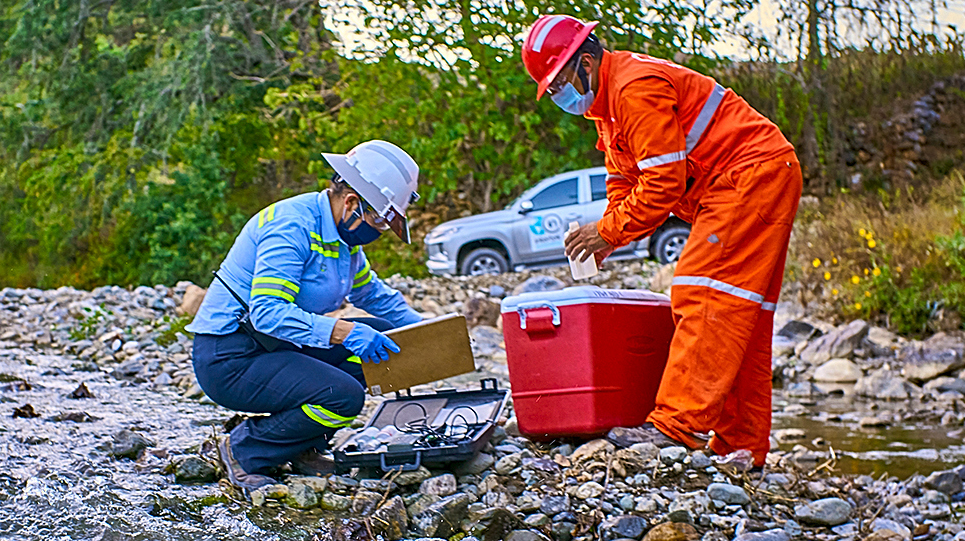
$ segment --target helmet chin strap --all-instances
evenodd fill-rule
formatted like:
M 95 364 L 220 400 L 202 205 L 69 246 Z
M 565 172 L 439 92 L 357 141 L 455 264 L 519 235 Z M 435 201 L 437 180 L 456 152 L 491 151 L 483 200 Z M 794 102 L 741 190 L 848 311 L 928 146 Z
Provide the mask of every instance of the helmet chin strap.
M 578 60 L 577 74 L 583 86 L 583 94 L 587 94 L 590 90 L 588 74 L 583 65 L 581 61 Z

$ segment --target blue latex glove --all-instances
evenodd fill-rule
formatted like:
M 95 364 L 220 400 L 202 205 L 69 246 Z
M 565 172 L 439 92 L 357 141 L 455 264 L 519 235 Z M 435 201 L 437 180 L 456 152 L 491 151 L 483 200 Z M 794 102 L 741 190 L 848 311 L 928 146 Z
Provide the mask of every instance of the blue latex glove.
M 387 336 L 364 324 L 356 322 L 352 330 L 341 344 L 363 360 L 376 363 L 388 360 L 388 350 L 396 353 L 400 352 L 399 346 Z

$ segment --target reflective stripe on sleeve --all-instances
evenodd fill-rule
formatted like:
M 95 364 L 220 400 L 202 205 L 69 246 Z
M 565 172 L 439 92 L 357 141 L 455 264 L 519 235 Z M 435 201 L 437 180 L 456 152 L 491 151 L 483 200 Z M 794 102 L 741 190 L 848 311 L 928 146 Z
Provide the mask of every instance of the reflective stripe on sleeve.
M 346 359 L 347 362 L 349 362 L 357 364 L 361 364 L 361 358 L 357 356 L 351 356 Z
M 259 219 L 258 222 L 258 228 L 261 228 L 265 223 L 273 220 L 274 216 L 276 203 L 273 203 L 266 208 L 261 210 L 258 215 Z
M 716 112 L 724 96 L 726 90 L 721 84 L 716 84 L 714 89 L 704 104 L 694 123 L 686 136 L 686 152 L 689 154 L 696 146 Z
M 327 243 L 323 242 L 321 236 L 314 232 L 308 232 L 311 238 L 310 245 L 310 249 L 321 254 L 326 257 L 338 259 L 339 257 L 339 242 Z
M 763 310 L 774 311 L 776 310 L 776 303 L 765 302 L 763 303 L 762 304 L 762 308 Z
M 728 284 L 724 282 L 705 277 L 693 276 L 678 276 L 673 278 L 672 286 L 686 285 L 707 287 L 719 291 L 753 302 L 758 304 L 762 304 L 764 300 L 763 295 Z
M 353 289 L 359 288 L 369 283 L 372 279 L 374 274 L 371 270 L 370 263 L 366 260 L 365 266 L 355 275 L 353 283 Z
M 305 404 L 301 408 L 304 413 L 310 418 L 326 427 L 335 428 L 342 428 L 350 425 L 352 421 L 356 417 L 343 417 L 320 406 Z
M 252 282 L 252 296 L 260 294 L 278 296 L 284 298 L 290 302 L 293 302 L 295 297 L 300 291 L 299 286 L 289 281 L 283 279 L 271 277 L 255 277 Z
M 265 295 L 281 297 L 290 302 L 294 302 L 294 296 L 287 292 L 279 289 L 258 288 L 251 291 L 251 296 Z
M 671 153 L 644 159 L 637 163 L 638 169 L 643 170 L 650 168 L 686 160 L 687 154 L 685 151 L 679 151 Z

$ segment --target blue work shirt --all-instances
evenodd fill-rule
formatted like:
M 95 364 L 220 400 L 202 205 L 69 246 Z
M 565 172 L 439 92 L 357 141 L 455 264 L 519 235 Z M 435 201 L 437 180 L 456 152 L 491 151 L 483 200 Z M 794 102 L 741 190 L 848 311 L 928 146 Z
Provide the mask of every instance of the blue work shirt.
M 218 273 L 242 299 L 247 299 L 251 312 L 250 318 L 256 330 L 300 346 L 328 348 L 336 319 L 321 315 L 340 308 L 346 298 L 355 306 L 399 326 L 421 321 L 422 317 L 407 304 L 401 293 L 385 285 L 372 270 L 361 247 L 348 247 L 338 235 L 327 191 L 302 194 L 270 205 L 251 218 L 236 239 Z M 195 318 L 185 329 L 194 333 L 224 335 L 238 330 L 238 318 L 245 310 L 218 279 L 214 279 L 211 284 Z

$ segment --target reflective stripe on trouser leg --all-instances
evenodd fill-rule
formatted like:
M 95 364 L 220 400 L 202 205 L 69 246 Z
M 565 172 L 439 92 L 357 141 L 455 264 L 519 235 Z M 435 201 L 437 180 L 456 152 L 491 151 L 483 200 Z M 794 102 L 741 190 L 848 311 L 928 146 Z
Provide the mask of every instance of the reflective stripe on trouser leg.
M 676 271 L 678 280 L 672 288 L 672 301 L 676 326 L 667 364 L 656 399 L 656 407 L 648 419 L 666 434 L 689 445 L 701 445 L 692 434 L 709 432 L 717 427 L 726 401 L 735 385 L 747 350 L 755 340 L 755 329 L 762 314 L 772 315 L 772 311 L 764 311 L 763 303 L 775 304 L 777 297 L 769 292 L 774 271 L 783 266 L 786 246 L 800 193 L 800 169 L 780 165 L 787 162 L 773 160 L 716 180 L 701 202 L 704 208 L 698 216 Z M 770 407 L 768 394 L 766 419 L 743 421 L 754 434 L 769 431 Z
M 301 408 L 306 415 L 315 421 L 329 428 L 341 428 L 349 426 L 356 416 L 341 416 L 320 406 L 315 405 L 305 404 Z

